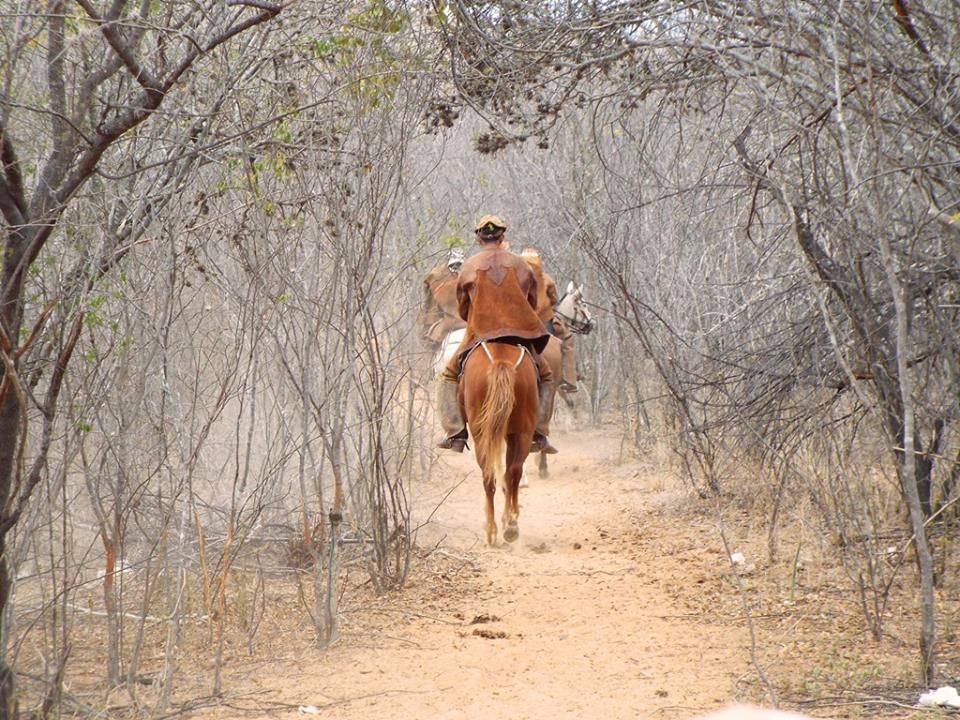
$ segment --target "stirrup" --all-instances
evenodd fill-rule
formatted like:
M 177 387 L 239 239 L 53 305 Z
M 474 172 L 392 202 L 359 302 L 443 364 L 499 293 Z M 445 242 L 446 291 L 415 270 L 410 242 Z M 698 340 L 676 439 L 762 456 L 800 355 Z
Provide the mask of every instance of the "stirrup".
M 467 435 L 465 429 L 453 436 L 442 439 L 436 446 L 440 449 L 447 449 L 462 453 L 467 444 Z
M 548 438 L 540 434 L 535 434 L 532 440 L 530 453 L 541 452 L 545 454 L 557 454 L 559 451 L 554 447 L 550 443 Z
M 561 392 L 565 394 L 570 394 L 578 392 L 578 387 L 576 384 L 572 384 L 562 379 L 557 389 Z

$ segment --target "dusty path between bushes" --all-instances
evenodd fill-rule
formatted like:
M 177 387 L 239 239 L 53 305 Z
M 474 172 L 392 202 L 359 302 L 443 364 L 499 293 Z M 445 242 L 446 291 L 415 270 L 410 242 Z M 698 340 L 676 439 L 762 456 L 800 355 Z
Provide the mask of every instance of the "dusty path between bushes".
M 431 478 L 414 488 L 412 500 L 420 526 L 416 540 L 423 556 L 404 591 L 344 610 L 343 639 L 327 651 L 314 650 L 300 638 L 258 650 L 256 661 L 228 663 L 225 704 L 193 713 L 191 717 L 289 717 L 314 715 L 332 720 L 435 719 L 690 718 L 731 701 L 738 681 L 750 675 L 748 633 L 738 618 L 724 615 L 712 598 L 728 590 L 721 579 L 724 556 L 715 526 L 675 510 L 680 497 L 649 459 L 620 460 L 619 429 L 609 427 L 553 433 L 561 454 L 551 458 L 551 476 L 541 480 L 529 465 L 530 485 L 521 490 L 520 540 L 513 546 L 487 547 L 483 538 L 483 492 L 473 455 L 443 454 L 432 468 Z

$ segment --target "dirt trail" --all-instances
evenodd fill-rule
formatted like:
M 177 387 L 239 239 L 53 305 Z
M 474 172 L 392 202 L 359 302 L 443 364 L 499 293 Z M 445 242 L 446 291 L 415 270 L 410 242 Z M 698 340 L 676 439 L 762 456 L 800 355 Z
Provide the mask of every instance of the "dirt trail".
M 268 717 L 294 717 L 303 705 L 317 708 L 319 717 L 338 720 L 421 719 L 689 718 L 729 702 L 737 679 L 749 673 L 746 630 L 732 617 L 719 617 L 709 595 L 718 591 L 722 556 L 714 529 L 669 513 L 670 488 L 636 461 L 618 464 L 617 429 L 557 432 L 553 436 L 562 454 L 552 457 L 550 478 L 540 479 L 531 465 L 529 486 L 521 490 L 520 541 L 514 545 L 490 548 L 484 543 L 482 486 L 472 454 L 443 454 L 429 481 L 416 488 L 412 501 L 424 525 L 417 534 L 420 548 L 433 548 L 434 570 L 427 564 L 411 577 L 410 586 L 384 603 L 345 614 L 344 641 L 325 652 L 299 650 L 241 670 L 228 680 L 228 685 L 246 684 Z M 241 703 L 245 717 L 257 716 L 249 703 Z M 228 706 L 214 712 L 219 717 L 231 716 Z

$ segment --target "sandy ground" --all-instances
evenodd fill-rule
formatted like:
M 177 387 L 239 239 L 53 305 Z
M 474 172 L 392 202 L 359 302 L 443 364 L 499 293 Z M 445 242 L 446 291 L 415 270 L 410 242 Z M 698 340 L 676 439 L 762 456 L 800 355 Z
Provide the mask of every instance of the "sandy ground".
M 224 704 L 192 713 L 191 717 L 287 717 L 317 715 L 331 720 L 397 718 L 439 719 L 690 718 L 725 705 L 734 698 L 737 681 L 750 674 L 747 632 L 739 621 L 716 611 L 709 596 L 725 590 L 719 579 L 725 557 L 714 528 L 673 518 L 668 506 L 679 496 L 641 460 L 620 461 L 619 433 L 611 427 L 565 432 L 556 428 L 553 437 L 562 453 L 551 458 L 550 477 L 540 479 L 533 464 L 528 465 L 529 486 L 521 490 L 520 541 L 488 548 L 483 536 L 483 489 L 472 453 L 440 455 L 429 480 L 415 488 L 411 499 L 420 523 L 416 541 L 423 558 L 405 589 L 364 607 L 345 611 L 342 641 L 325 651 L 301 646 L 227 668 Z

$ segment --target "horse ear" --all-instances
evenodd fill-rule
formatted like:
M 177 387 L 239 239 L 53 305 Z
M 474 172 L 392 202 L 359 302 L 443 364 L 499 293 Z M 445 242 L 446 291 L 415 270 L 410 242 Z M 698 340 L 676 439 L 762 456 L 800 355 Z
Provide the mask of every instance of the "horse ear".
M 575 285 L 573 281 L 569 281 L 568 284 L 566 291 L 567 294 L 574 292 L 576 286 Z
M 583 292 L 583 284 L 581 283 L 577 288 L 578 291 L 582 296 Z

